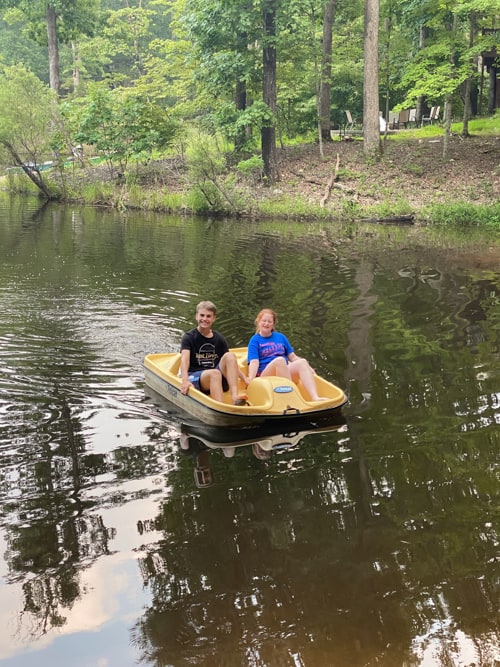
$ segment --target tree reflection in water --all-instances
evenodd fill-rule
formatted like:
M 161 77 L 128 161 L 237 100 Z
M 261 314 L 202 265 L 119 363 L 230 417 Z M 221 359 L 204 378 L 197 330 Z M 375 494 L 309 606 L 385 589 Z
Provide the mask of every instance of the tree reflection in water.
M 154 524 L 165 536 L 141 561 L 141 573 L 153 596 L 153 602 L 131 633 L 143 652 L 143 662 L 150 664 L 292 664 L 365 664 L 374 660 L 389 660 L 390 664 L 419 664 L 418 656 L 427 647 L 450 658 L 456 649 L 449 643 L 454 627 L 480 642 L 482 655 L 493 660 L 498 640 L 498 590 L 494 577 L 498 537 L 491 525 L 486 534 L 471 534 L 468 527 L 478 519 L 467 503 L 476 462 L 469 462 L 460 483 L 452 483 L 450 460 L 435 461 L 433 450 L 396 454 L 390 459 L 376 460 L 363 453 L 350 426 L 350 458 L 342 464 L 337 455 L 328 467 L 317 467 L 311 459 L 292 476 L 261 468 L 262 464 L 248 453 L 248 481 L 237 488 L 215 485 L 200 494 L 165 503 Z M 481 561 L 492 562 L 489 578 L 478 577 L 476 552 L 482 550 Z M 404 486 L 404 496 L 418 503 L 413 510 L 394 500 Z M 298 453 L 286 449 L 275 456 L 290 458 Z M 442 516 L 451 503 L 457 508 L 451 517 Z M 459 533 L 463 539 L 457 542 L 457 523 L 468 516 Z M 434 467 L 432 486 L 427 475 L 428 465 Z M 493 491 L 496 482 L 494 473 L 487 482 Z M 441 625 L 449 625 L 444 635 L 435 629 Z M 407 510 L 416 517 L 408 524 Z
M 473 254 L 470 229 L 455 245 L 448 234 L 444 246 L 426 238 L 426 230 L 389 231 L 384 239 L 360 227 L 343 230 L 323 225 L 212 223 L 49 206 L 30 216 L 24 203 L 0 210 L 2 313 L 0 320 L 0 502 L 6 590 L 18 599 L 4 612 L 28 638 L 11 644 L 52 665 L 43 648 L 67 631 L 67 646 L 75 647 L 85 630 L 71 625 L 71 613 L 97 601 L 91 573 L 112 571 L 120 557 L 132 563 L 127 578 L 143 588 L 130 608 L 111 607 L 125 633 L 130 627 L 144 664 L 323 665 L 493 664 L 499 660 L 498 513 L 498 356 L 500 328 L 498 263 L 486 251 Z M 144 395 L 142 360 L 146 352 L 177 349 L 181 332 L 191 326 L 195 304 L 204 297 L 218 304 L 220 328 L 235 347 L 248 341 L 254 315 L 263 306 L 277 307 L 282 328 L 321 374 L 348 388 L 347 428 L 311 433 L 281 449 L 262 440 L 213 448 L 202 439 L 200 447 L 180 452 L 177 416 L 156 410 Z M 82 660 L 112 664 L 115 657 L 109 615 L 91 627 L 110 653 Z M 111 597 L 111 574 L 102 594 Z M 213 271 L 200 272 L 208 257 Z

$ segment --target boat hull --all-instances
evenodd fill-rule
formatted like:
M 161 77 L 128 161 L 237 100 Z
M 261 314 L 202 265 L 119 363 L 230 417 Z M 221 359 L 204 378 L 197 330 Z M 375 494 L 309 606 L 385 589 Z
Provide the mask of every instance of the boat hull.
M 254 426 L 279 422 L 292 422 L 299 419 L 321 417 L 337 413 L 346 402 L 347 398 L 342 389 L 315 375 L 318 392 L 327 399 L 323 401 L 311 401 L 303 387 L 285 378 L 276 377 L 256 378 L 246 387 L 241 380 L 240 393 L 246 393 L 248 397 L 247 406 L 233 406 L 228 391 L 224 395 L 224 402 L 215 401 L 209 396 L 193 388 L 185 396 L 181 391 L 181 379 L 179 375 L 180 361 L 180 353 L 148 354 L 144 361 L 145 384 L 182 411 L 202 422 L 214 426 L 235 427 Z M 235 348 L 230 350 L 236 354 L 240 368 L 246 374 L 248 370 L 246 362 L 246 348 Z
M 181 430 L 182 434 L 209 449 L 219 449 L 244 447 L 253 444 L 258 444 L 263 449 L 277 449 L 283 447 L 291 447 L 300 443 L 303 438 L 310 434 L 324 433 L 338 431 L 345 428 L 346 421 L 340 411 L 331 416 L 318 419 L 303 419 L 299 421 L 289 422 L 276 422 L 253 427 L 234 428 L 230 429 L 194 423 L 181 423 Z

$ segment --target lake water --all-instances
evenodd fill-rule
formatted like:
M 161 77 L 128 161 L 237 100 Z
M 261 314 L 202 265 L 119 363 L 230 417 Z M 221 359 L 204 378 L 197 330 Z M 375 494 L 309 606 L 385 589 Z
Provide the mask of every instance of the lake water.
M 0 664 L 15 667 L 221 666 L 492 666 L 500 663 L 500 239 L 464 232 L 442 233 L 413 228 L 209 221 L 61 206 L 41 206 L 37 199 L 0 199 L 0 593 Z M 219 308 L 217 327 L 234 347 L 247 344 L 259 308 L 274 307 L 297 353 L 308 358 L 319 374 L 345 388 L 350 398 L 341 420 L 321 430 L 272 435 L 276 446 L 269 457 L 249 442 L 225 449 L 209 429 L 198 439 L 170 407 L 145 390 L 142 365 L 145 353 L 177 350 L 182 332 L 193 326 L 196 302 L 211 298 Z

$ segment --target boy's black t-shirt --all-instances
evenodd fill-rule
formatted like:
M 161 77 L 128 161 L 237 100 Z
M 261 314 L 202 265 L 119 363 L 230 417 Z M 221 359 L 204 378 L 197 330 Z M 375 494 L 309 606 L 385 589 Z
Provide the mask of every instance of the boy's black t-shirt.
M 183 334 L 181 341 L 181 351 L 187 348 L 190 352 L 190 357 L 189 372 L 200 371 L 216 368 L 222 357 L 229 349 L 226 339 L 221 334 L 214 330 L 212 330 L 213 337 L 208 338 L 203 335 L 195 328 Z

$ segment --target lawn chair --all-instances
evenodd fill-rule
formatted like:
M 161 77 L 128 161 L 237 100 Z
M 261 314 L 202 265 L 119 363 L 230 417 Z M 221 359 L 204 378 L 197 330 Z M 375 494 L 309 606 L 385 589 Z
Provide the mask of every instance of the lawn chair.
M 388 123 L 389 129 L 396 129 L 397 126 L 398 128 L 399 122 L 399 113 L 390 111 L 389 114 L 389 118 Z
M 422 124 L 423 126 L 425 122 L 429 122 L 431 124 L 436 120 L 438 120 L 440 110 L 440 106 L 432 106 L 430 112 L 428 116 L 422 116 Z
M 417 122 L 417 109 L 415 108 L 411 109 L 410 110 L 408 124 L 413 124 L 416 128 Z
M 410 109 L 403 109 L 399 114 L 398 127 L 402 126 L 406 129 L 407 125 L 409 121 L 410 111 Z
M 347 121 L 345 126 L 345 130 L 346 132 L 352 130 L 357 123 L 355 119 L 353 117 L 350 111 L 351 110 L 345 110 L 345 113 Z
M 380 133 L 384 134 L 385 133 L 387 128 L 387 124 L 382 112 L 379 112 L 379 121 Z

